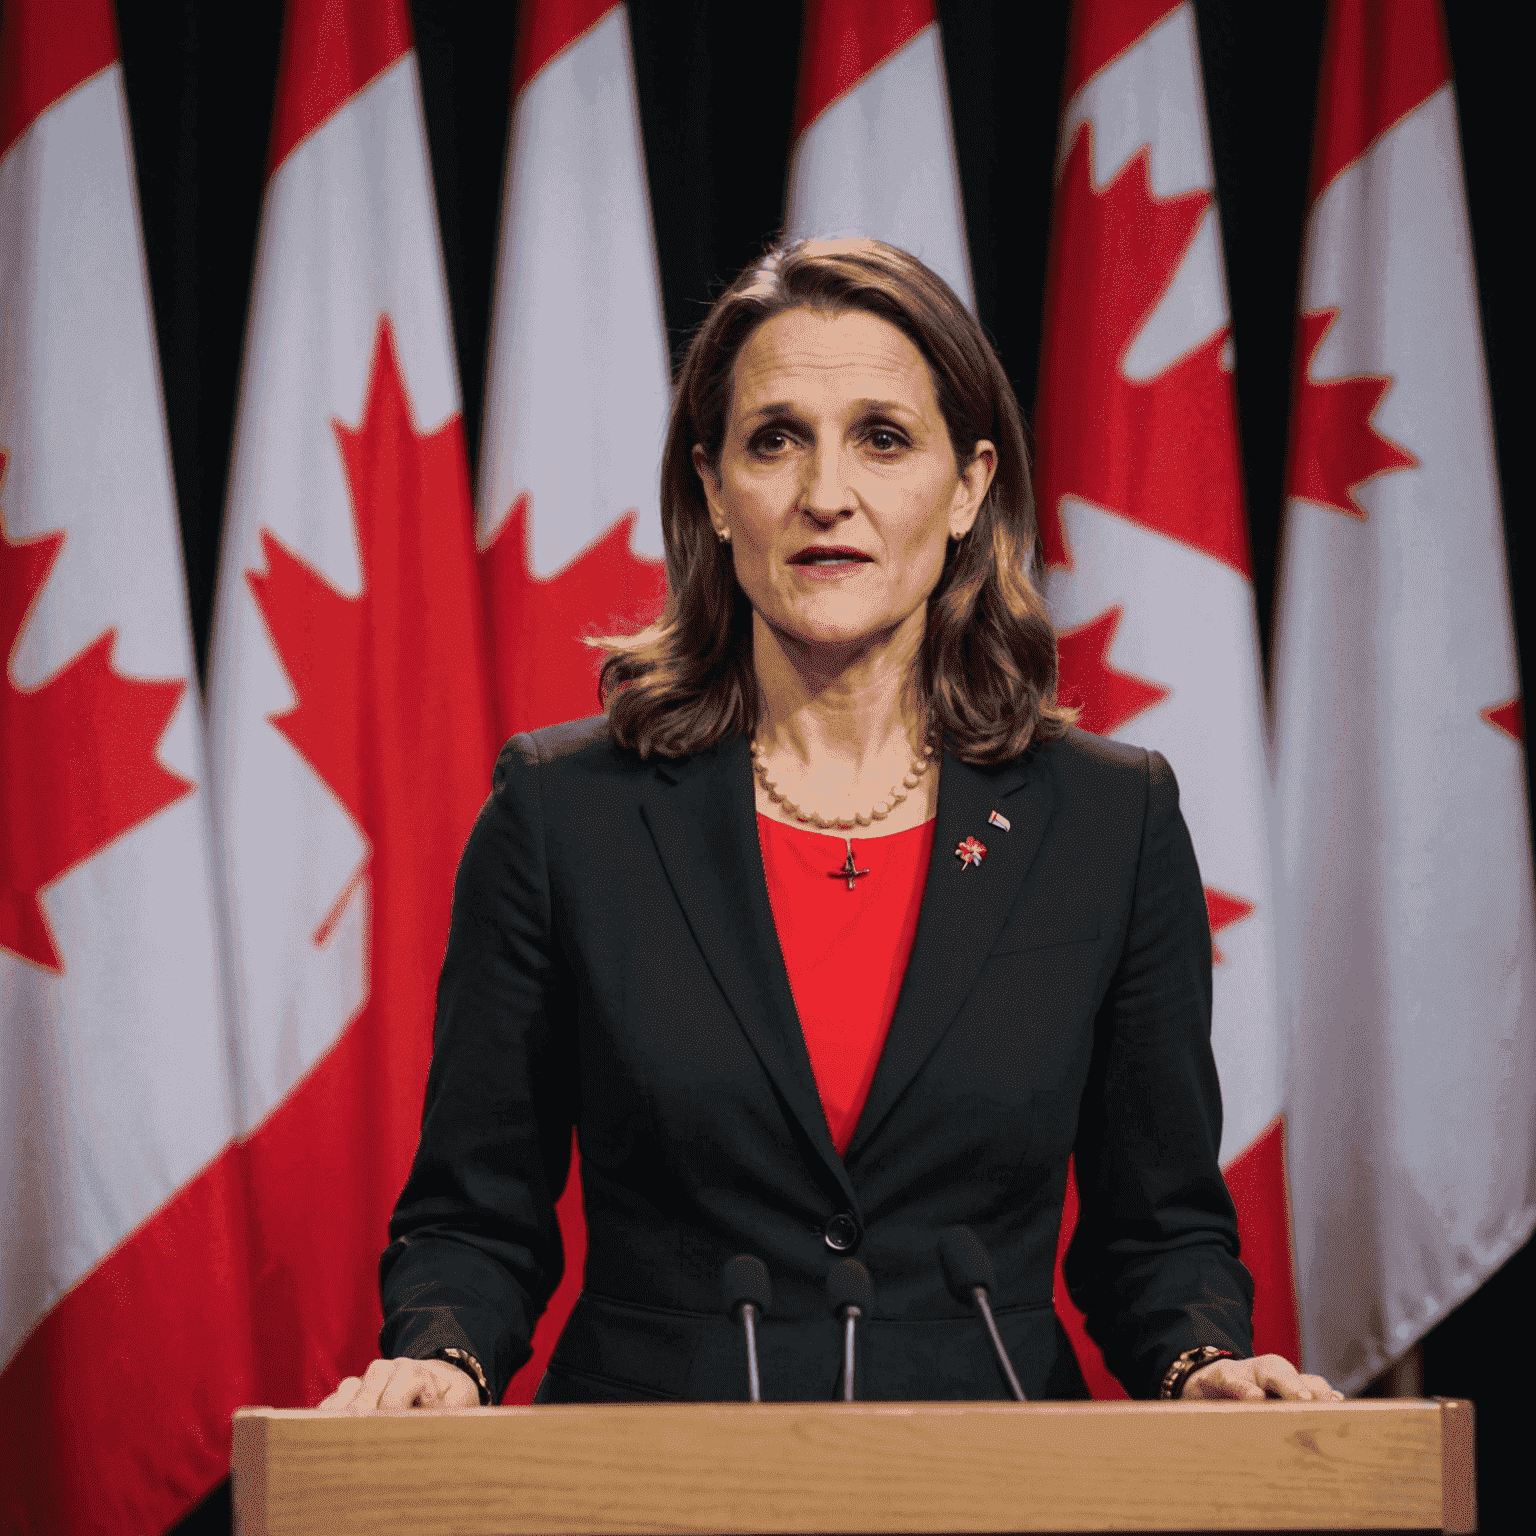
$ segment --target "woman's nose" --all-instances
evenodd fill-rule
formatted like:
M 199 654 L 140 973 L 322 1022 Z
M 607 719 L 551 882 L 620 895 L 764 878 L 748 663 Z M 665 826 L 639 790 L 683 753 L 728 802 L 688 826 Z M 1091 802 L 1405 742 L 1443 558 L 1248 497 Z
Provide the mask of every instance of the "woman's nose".
M 799 509 L 820 522 L 828 522 L 856 511 L 857 503 L 846 470 L 845 457 L 839 446 L 818 446 L 808 457 L 806 479 L 800 496 Z

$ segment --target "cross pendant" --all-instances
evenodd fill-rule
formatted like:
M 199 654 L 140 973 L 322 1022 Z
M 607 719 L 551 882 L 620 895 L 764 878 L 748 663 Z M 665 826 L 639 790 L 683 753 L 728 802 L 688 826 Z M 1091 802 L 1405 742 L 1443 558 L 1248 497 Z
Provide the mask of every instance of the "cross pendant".
M 846 839 L 847 851 L 844 865 L 839 869 L 828 873 L 831 878 L 847 878 L 847 890 L 852 891 L 856 889 L 855 879 L 870 874 L 869 870 L 856 868 L 850 839 Z

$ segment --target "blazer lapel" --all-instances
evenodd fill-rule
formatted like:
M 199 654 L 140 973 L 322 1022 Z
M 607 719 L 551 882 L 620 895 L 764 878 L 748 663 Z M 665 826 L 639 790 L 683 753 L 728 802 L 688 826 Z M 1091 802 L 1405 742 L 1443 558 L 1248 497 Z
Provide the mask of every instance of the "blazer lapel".
M 1018 897 L 1025 876 L 1039 848 L 1055 802 L 1049 776 L 1036 753 L 993 770 L 968 765 L 946 752 L 943 762 L 935 839 L 915 941 L 889 1034 L 865 1106 L 846 1155 L 852 1162 L 922 1067 L 958 1013 Z M 987 850 L 980 866 L 962 864 L 955 849 L 967 836 L 976 838 Z M 1009 831 L 988 822 L 993 810 L 1010 820 Z
M 835 1150 L 815 1082 L 778 941 L 756 829 L 756 811 L 746 739 L 739 738 L 709 754 L 660 765 L 641 808 L 674 891 L 705 959 L 766 1071 L 811 1147 L 834 1175 L 851 1209 L 858 1204 L 843 1162 Z

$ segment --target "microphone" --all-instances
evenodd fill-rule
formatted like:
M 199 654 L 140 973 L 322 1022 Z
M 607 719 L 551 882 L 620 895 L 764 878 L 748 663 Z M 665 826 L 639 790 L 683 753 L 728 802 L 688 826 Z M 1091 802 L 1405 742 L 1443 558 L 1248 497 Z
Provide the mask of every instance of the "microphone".
M 756 1320 L 759 1314 L 766 1314 L 771 1307 L 772 1289 L 768 1270 L 762 1261 L 754 1256 L 742 1254 L 728 1261 L 722 1272 L 722 1286 L 725 1308 L 731 1314 L 739 1313 L 745 1334 L 748 1368 L 749 1401 L 761 1403 L 760 1379 L 756 1337 Z
M 1026 1399 L 1002 1341 L 989 1304 L 989 1292 L 995 1288 L 994 1269 L 985 1248 L 970 1228 L 964 1225 L 948 1227 L 941 1235 L 939 1245 L 940 1259 L 948 1287 L 957 1300 L 974 1305 L 980 1312 L 989 1334 L 994 1351 L 1014 1397 L 1020 1403 Z
M 866 1267 L 854 1258 L 842 1258 L 832 1265 L 827 1276 L 827 1289 L 837 1313 L 844 1325 L 843 1402 L 854 1402 L 855 1368 L 855 1331 L 858 1318 L 873 1309 L 873 1282 Z

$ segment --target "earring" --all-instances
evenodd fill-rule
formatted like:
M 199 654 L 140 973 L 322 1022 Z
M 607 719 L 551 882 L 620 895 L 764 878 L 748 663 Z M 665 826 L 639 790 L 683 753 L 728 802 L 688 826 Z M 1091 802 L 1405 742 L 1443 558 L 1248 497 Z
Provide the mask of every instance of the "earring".
M 716 530 L 718 541 L 722 544 L 728 543 L 730 539 L 730 533 L 728 528 L 720 528 Z

